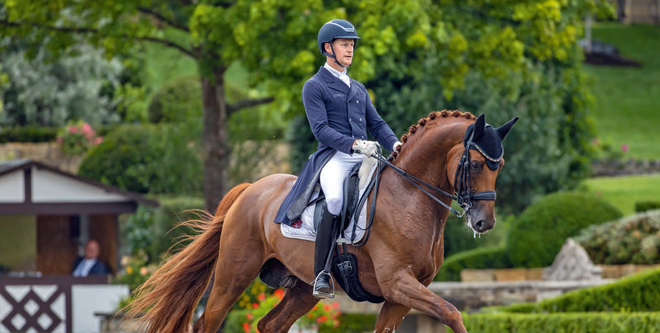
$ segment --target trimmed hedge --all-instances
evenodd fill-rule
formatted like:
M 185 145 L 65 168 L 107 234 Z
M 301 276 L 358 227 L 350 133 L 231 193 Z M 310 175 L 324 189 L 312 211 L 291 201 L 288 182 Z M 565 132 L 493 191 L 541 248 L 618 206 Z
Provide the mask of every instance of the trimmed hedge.
M 554 333 L 559 332 L 582 333 L 595 333 L 647 332 L 645 333 L 660 332 L 660 313 L 651 312 L 649 313 L 574 313 L 552 314 L 513 314 L 509 313 L 465 314 L 463 316 L 465 327 L 470 333 L 525 333 L 532 332 L 539 333 L 543 332 Z
M 639 213 L 646 212 L 646 211 L 660 209 L 660 201 L 637 201 L 639 202 L 635 202 L 635 212 Z
M 660 264 L 660 210 L 654 210 L 624 218 L 619 220 L 600 225 L 595 225 L 581 231 L 580 235 L 574 238 L 587 252 L 594 263 L 599 264 Z
M 59 129 L 50 127 L 37 127 L 28 126 L 24 127 L 20 127 L 8 128 L 0 130 L 0 143 L 15 142 L 33 143 L 50 142 L 55 141 Z
M 437 281 L 460 281 L 460 271 L 467 268 L 472 269 L 491 269 L 510 268 L 511 266 L 504 247 L 482 247 L 452 255 L 445 259 L 439 271 L 434 280 Z
M 655 270 L 647 271 L 623 278 L 615 282 L 605 285 L 573 291 L 554 298 L 543 300 L 535 304 L 519 304 L 498 308 L 499 311 L 514 313 L 596 312 L 642 311 L 660 311 L 660 291 L 658 287 L 660 283 L 660 268 Z
M 556 255 L 567 238 L 577 235 L 579 231 L 593 224 L 599 224 L 620 218 L 622 214 L 618 209 L 603 199 L 593 194 L 572 192 L 558 192 L 544 197 L 526 209 L 511 225 L 507 239 L 507 252 L 513 267 L 526 268 L 544 267 L 551 265 Z

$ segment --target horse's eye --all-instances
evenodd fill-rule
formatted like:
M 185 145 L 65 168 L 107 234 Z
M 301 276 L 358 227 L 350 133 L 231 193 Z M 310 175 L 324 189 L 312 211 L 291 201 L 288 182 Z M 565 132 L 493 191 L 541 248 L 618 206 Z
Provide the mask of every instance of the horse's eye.
M 476 161 L 472 161 L 470 164 L 471 168 L 475 170 L 479 170 L 481 168 L 482 164 L 480 162 Z

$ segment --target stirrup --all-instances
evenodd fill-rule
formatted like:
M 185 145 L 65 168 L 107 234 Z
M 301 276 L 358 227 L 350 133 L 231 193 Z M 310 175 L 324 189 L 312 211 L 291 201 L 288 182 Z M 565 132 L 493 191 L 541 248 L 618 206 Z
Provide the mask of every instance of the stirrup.
M 313 296 L 318 299 L 334 299 L 334 280 L 331 274 L 327 272 L 323 271 L 318 274 L 314 281 L 313 290 Z M 332 290 L 330 293 L 324 291 L 318 290 L 317 289 L 317 283 L 319 278 L 324 274 L 329 276 L 329 285 Z

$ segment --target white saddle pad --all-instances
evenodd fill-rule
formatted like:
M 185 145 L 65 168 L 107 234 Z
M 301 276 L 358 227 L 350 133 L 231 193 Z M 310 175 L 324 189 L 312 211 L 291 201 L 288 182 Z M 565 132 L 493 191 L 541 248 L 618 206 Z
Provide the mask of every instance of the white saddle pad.
M 301 222 L 295 223 L 291 226 L 281 223 L 281 231 L 284 237 L 311 241 L 314 242 L 316 237 L 316 231 L 314 228 L 314 215 L 316 204 L 307 206 L 301 216 Z M 364 237 L 367 217 L 366 207 L 369 205 L 365 204 L 361 210 L 357 220 L 358 226 L 355 231 L 355 237 L 352 242 L 353 234 L 353 227 L 355 223 L 355 218 L 353 218 L 344 233 L 349 244 L 357 243 Z M 360 168 L 359 175 L 359 198 L 362 198 L 369 182 L 373 176 L 377 165 L 376 160 L 372 158 L 365 158 Z M 318 190 L 312 194 L 310 201 L 316 199 L 319 194 Z

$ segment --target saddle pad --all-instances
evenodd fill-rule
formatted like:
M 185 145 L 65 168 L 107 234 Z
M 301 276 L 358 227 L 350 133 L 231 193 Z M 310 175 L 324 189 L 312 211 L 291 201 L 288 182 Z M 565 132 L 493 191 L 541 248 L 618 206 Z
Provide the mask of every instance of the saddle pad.
M 313 204 L 306 207 L 301 216 L 301 221 L 295 221 L 291 226 L 281 223 L 281 231 L 284 237 L 311 241 L 314 242 L 316 237 L 316 231 L 314 228 L 314 214 L 316 205 Z M 361 210 L 357 221 L 358 225 L 355 231 L 355 239 L 350 243 L 353 233 L 354 219 L 350 222 L 344 232 L 346 238 L 350 244 L 358 243 L 364 237 L 367 218 L 367 204 L 365 204 Z M 376 160 L 372 158 L 365 158 L 359 173 L 360 177 L 360 181 L 359 198 L 362 198 L 370 180 L 373 176 L 377 166 Z M 316 190 L 311 196 L 310 201 L 312 201 L 318 197 L 320 191 Z

